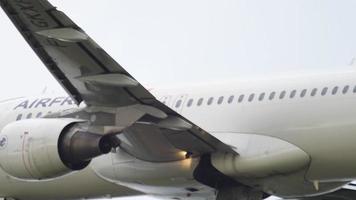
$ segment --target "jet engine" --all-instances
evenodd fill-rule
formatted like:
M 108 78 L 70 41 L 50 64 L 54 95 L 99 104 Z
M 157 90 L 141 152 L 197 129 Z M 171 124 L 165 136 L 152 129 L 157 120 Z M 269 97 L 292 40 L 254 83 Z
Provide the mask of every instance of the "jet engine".
M 30 119 L 11 123 L 4 127 L 0 134 L 0 165 L 3 170 L 10 175 L 19 179 L 36 180 L 54 178 L 74 171 L 83 169 L 90 163 L 91 159 L 100 155 L 108 153 L 112 148 L 112 142 L 109 136 L 105 136 L 98 134 L 87 132 L 84 123 L 77 119 Z

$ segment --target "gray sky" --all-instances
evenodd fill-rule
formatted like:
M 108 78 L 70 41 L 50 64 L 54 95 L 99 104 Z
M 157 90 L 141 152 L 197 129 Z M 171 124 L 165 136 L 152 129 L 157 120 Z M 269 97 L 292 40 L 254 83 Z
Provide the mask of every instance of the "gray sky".
M 192 0 L 173 1 L 169 0 L 102 0 L 98 1 L 76 0 L 52 0 L 51 2 L 66 13 L 89 34 L 123 66 L 142 83 L 154 86 L 196 82 L 207 82 L 212 80 L 235 79 L 248 76 L 267 76 L 271 74 L 293 71 L 327 70 L 327 69 L 345 67 L 356 54 L 356 30 L 354 20 L 356 16 L 356 1 L 352 0 Z M 1 11 L 0 13 L 1 36 L 0 41 L 1 69 L 0 82 L 1 97 L 40 93 L 45 86 L 57 90 L 58 86 L 42 64 Z
M 258 77 L 284 73 L 345 68 L 356 54 L 356 30 L 355 26 L 356 12 L 356 1 L 352 0 L 181 0 L 100 0 L 95 1 L 81 0 L 51 0 L 53 4 L 64 11 L 125 68 L 141 82 L 152 86 L 173 85 L 181 83 L 205 82 L 254 76 Z M 40 93 L 46 85 L 51 90 L 60 90 L 58 85 L 2 12 L 0 12 L 0 25 L 1 29 L 0 46 L 1 65 L 0 82 L 1 98 Z

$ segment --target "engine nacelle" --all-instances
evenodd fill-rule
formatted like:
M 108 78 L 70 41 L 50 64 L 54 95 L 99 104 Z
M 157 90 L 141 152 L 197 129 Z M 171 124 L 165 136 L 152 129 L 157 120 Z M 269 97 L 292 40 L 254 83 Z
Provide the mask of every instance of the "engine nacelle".
M 112 143 L 109 137 L 83 131 L 82 121 L 75 119 L 31 119 L 11 123 L 4 127 L 0 135 L 0 165 L 2 169 L 10 175 L 19 179 L 36 180 L 53 178 L 58 177 L 76 170 L 84 169 L 90 162 L 92 158 L 110 152 L 112 147 Z

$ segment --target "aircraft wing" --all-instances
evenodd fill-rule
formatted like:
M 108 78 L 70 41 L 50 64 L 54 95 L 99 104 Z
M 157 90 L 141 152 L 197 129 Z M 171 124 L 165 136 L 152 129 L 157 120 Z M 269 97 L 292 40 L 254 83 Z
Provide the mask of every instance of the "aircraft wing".
M 113 126 L 121 126 L 110 130 L 126 131 L 128 140 L 127 147 L 134 146 L 131 150 L 137 157 L 151 161 L 159 161 L 178 160 L 177 153 L 182 150 L 196 155 L 201 155 L 216 151 L 229 152 L 234 152 L 231 148 L 223 143 L 170 108 L 159 101 L 96 43 L 78 26 L 68 17 L 45 0 L 0 0 L 0 5 L 34 51 L 57 80 L 69 94 L 78 104 L 83 101 L 91 108 L 91 112 L 96 112 L 104 122 L 97 122 L 96 126 L 103 125 L 105 130 Z M 146 145 L 132 145 L 136 143 L 139 144 L 143 142 Z M 110 113 L 112 117 L 108 117 Z

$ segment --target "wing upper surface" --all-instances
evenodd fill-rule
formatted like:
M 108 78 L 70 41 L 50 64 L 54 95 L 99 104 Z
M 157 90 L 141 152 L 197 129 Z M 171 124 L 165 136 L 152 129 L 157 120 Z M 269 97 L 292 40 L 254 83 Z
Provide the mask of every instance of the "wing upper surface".
M 12 21 L 35 52 L 58 81 L 78 103 L 83 100 L 90 105 L 121 106 L 129 105 L 137 103 L 151 103 L 155 98 L 99 46 L 79 27 L 61 11 L 59 11 L 47 1 L 41 0 L 1 0 L 1 5 Z
M 135 140 L 141 137 L 145 139 L 144 132 L 150 131 L 161 135 L 165 142 L 169 142 L 171 146 L 166 148 L 170 152 L 183 150 L 197 154 L 203 154 L 216 151 L 233 152 L 231 148 L 160 102 L 97 44 L 78 26 L 68 17 L 45 0 L 0 0 L 0 5 L 34 51 L 57 80 L 78 104 L 83 101 L 90 107 L 103 107 L 114 110 L 121 108 L 130 108 L 125 110 L 127 118 L 133 119 L 127 123 L 126 132 L 133 136 L 138 135 Z M 154 156 L 150 159 L 143 155 L 143 159 L 150 160 L 174 160 L 177 156 L 167 156 L 167 159 L 161 159 Z M 143 110 L 150 115 L 142 116 L 132 111 Z

